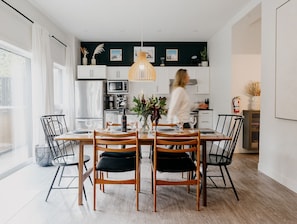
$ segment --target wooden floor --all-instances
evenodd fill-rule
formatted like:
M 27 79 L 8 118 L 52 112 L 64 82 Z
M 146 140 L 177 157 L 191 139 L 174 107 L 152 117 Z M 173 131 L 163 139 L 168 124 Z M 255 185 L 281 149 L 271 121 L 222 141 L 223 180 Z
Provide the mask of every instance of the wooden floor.
M 99 192 L 97 199 L 97 211 L 92 210 L 92 187 L 87 180 L 85 186 L 87 191 L 88 201 L 84 201 L 84 206 L 77 206 L 77 190 L 56 190 L 51 193 L 48 202 L 44 201 L 52 177 L 55 171 L 55 167 L 40 167 L 34 163 L 0 181 L 0 223 L 11 224 L 27 223 L 46 224 L 52 223 L 59 224 L 105 223 L 109 224 L 118 223 L 124 224 L 141 223 L 159 223 L 196 223 L 211 224 L 222 223 L 231 224 L 244 223 L 248 224 L 255 223 L 278 223 L 297 223 L 297 194 L 293 192 L 257 171 L 258 154 L 236 154 L 229 170 L 238 191 L 240 201 L 237 201 L 231 189 L 208 189 L 208 207 L 201 206 L 201 211 L 197 212 L 195 208 L 195 199 L 194 188 L 189 195 L 184 187 L 158 187 L 157 213 L 152 212 L 153 208 L 153 197 L 151 193 L 150 166 L 147 153 L 143 153 L 141 172 L 140 211 L 135 211 L 135 194 L 133 186 L 106 186 L 106 193 Z

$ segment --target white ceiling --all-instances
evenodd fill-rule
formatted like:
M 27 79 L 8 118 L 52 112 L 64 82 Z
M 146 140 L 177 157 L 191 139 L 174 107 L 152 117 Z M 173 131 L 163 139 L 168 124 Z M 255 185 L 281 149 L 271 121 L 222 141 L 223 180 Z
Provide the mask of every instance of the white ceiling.
M 222 27 L 230 19 L 247 4 L 253 0 L 145 0 L 49 0 L 27 0 L 37 8 L 45 15 L 62 29 L 68 31 L 82 41 L 163 41 L 206 41 Z

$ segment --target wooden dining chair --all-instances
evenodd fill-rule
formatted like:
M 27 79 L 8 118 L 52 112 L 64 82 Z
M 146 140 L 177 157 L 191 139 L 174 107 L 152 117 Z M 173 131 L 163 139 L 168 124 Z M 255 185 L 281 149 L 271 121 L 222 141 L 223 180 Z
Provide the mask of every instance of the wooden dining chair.
M 136 210 L 139 211 L 139 198 L 140 172 L 139 149 L 138 138 L 138 134 L 137 130 L 132 132 L 116 132 L 96 131 L 95 129 L 93 137 L 94 161 L 93 167 L 94 171 L 93 205 L 93 209 L 96 210 L 96 195 L 97 189 L 96 185 L 103 186 L 103 193 L 104 191 L 104 185 L 109 184 L 130 184 L 135 186 L 136 196 Z M 114 173 L 115 176 L 119 176 L 121 172 L 122 173 L 131 172 L 129 171 L 134 171 L 134 178 L 118 179 L 111 177 L 111 175 L 106 176 L 104 173 Z M 112 156 L 110 155 L 104 156 L 103 153 L 110 153 L 114 155 Z
M 156 123 L 155 121 L 153 122 L 152 123 L 152 127 L 153 131 L 158 131 L 156 130 L 164 131 L 164 130 L 166 131 L 171 130 L 176 127 L 178 126 L 174 123 Z M 151 158 L 154 146 L 152 145 L 150 149 L 149 158 Z
M 196 175 L 195 179 L 191 177 L 193 177 L 192 172 L 199 173 L 199 165 L 197 166 L 195 162 L 192 158 L 191 154 L 195 153 L 199 162 L 200 158 L 200 131 L 189 133 L 165 133 L 156 131 L 154 139 L 154 148 L 152 162 L 153 183 L 154 205 L 154 210 L 156 213 L 157 195 L 157 186 L 168 185 L 186 185 L 189 193 L 189 185 L 196 185 L 196 209 L 199 210 L 200 208 L 199 202 L 200 192 L 200 175 Z M 188 174 L 186 179 L 182 179 L 182 177 L 175 179 L 167 179 L 171 177 L 165 179 L 163 174 L 163 178 L 159 178 L 158 175 L 159 172 L 166 173 L 180 173 L 187 172 Z M 167 146 L 180 146 L 179 149 L 173 149 Z

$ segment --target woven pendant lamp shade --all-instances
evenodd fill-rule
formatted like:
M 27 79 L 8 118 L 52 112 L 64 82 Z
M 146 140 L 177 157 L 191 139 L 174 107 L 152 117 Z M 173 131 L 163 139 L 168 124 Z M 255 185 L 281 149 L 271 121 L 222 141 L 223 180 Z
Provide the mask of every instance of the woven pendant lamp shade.
M 128 80 L 131 81 L 140 82 L 155 81 L 156 79 L 156 72 L 154 68 L 151 63 L 147 61 L 145 52 L 140 51 L 138 54 L 137 60 L 136 61 L 131 67 L 129 70 L 128 75 Z

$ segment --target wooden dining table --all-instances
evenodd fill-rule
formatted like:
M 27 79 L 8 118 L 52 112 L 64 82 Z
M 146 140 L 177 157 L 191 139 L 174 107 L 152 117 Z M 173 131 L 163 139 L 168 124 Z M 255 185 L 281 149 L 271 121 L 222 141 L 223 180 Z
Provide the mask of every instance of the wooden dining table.
M 93 168 L 89 168 L 86 172 L 83 171 L 84 167 L 83 165 L 84 149 L 84 145 L 93 145 L 93 138 L 92 134 L 81 131 L 82 132 L 76 131 L 72 131 L 56 137 L 55 136 L 55 140 L 68 140 L 75 141 L 79 142 L 79 155 L 78 178 L 78 205 L 83 205 L 83 183 L 89 176 L 93 170 Z M 207 181 L 206 176 L 207 178 L 206 171 L 207 167 L 206 162 L 206 148 L 207 142 L 214 141 L 230 140 L 230 137 L 220 133 L 206 129 L 200 129 L 200 140 L 202 148 L 202 183 L 203 205 L 207 207 Z M 139 133 L 139 145 L 153 145 L 154 139 L 153 134 Z M 192 130 L 184 129 L 184 132 L 190 131 L 194 131 Z

